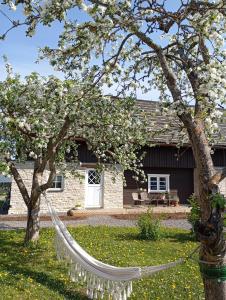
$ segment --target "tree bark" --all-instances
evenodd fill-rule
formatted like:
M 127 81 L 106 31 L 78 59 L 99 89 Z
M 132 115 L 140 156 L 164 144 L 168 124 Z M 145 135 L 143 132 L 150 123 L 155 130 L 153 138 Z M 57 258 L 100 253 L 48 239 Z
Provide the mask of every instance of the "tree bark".
M 226 300 L 226 281 L 223 279 L 222 281 L 222 273 L 219 273 L 218 269 L 224 268 L 225 264 L 225 242 L 223 232 L 223 221 L 221 213 L 219 209 L 214 209 L 209 219 L 206 223 L 202 223 L 198 224 L 198 228 L 197 233 L 199 237 L 201 243 L 200 258 L 200 270 L 203 277 L 205 296 L 205 300 Z
M 202 123 L 197 122 L 195 128 L 189 127 L 188 131 L 196 164 L 198 176 L 198 198 L 201 211 L 201 221 L 197 223 L 196 229 L 196 233 L 201 245 L 200 253 L 199 257 L 200 261 L 200 270 L 203 278 L 205 297 L 206 300 L 226 300 L 226 281 L 220 279 L 219 277 L 221 277 L 219 273 L 212 275 L 211 274 L 220 268 L 224 267 L 225 263 L 225 255 L 226 251 L 223 230 L 223 213 L 219 207 L 215 208 L 211 207 L 211 195 L 213 195 L 217 192 L 219 192 L 218 184 L 211 188 L 209 183 L 216 173 L 210 152 L 210 148 L 202 128 Z
M 39 238 L 40 222 L 39 214 L 40 210 L 40 199 L 39 197 L 36 201 L 33 199 L 30 200 L 30 203 L 28 207 L 27 218 L 27 223 L 25 239 L 24 240 L 25 244 L 27 244 L 31 242 L 33 243 L 37 242 Z
M 40 210 L 40 197 L 41 193 L 49 188 L 50 188 L 56 174 L 56 170 L 54 162 L 54 157 L 52 157 L 49 161 L 49 166 L 50 172 L 46 183 L 42 184 L 43 180 L 43 172 L 42 167 L 44 167 L 40 164 L 39 160 L 36 160 L 34 164 L 34 169 L 32 183 L 31 194 L 30 198 L 29 203 L 27 206 L 28 210 L 27 225 L 25 239 L 25 244 L 27 244 L 31 242 L 37 242 L 39 238 L 40 222 L 39 214 Z
M 204 279 L 204 283 L 205 299 L 208 300 L 226 300 L 226 285 L 225 281 L 221 282 L 216 281 L 218 280 L 208 279 Z

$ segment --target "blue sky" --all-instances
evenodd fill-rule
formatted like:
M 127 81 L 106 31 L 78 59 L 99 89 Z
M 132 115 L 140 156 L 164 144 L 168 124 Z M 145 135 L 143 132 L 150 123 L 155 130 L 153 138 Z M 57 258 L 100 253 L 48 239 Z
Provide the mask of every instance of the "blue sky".
M 33 71 L 37 71 L 43 75 L 57 74 L 58 76 L 62 77 L 62 75 L 54 71 L 47 61 L 43 61 L 38 64 L 36 62 L 38 55 L 38 49 L 43 46 L 48 45 L 55 47 L 57 46 L 57 37 L 62 30 L 62 25 L 58 22 L 54 22 L 51 27 L 47 27 L 39 26 L 33 38 L 26 37 L 25 31 L 26 27 L 25 26 L 16 28 L 9 32 L 6 39 L 4 41 L 0 41 L 0 65 L 1 69 L 0 76 L 0 80 L 5 79 L 4 67 L 4 63 L 2 58 L 3 54 L 7 56 L 9 61 L 12 65 L 15 71 L 19 73 L 23 76 L 28 74 Z M 1 33 L 12 24 L 0 13 L 0 23 Z M 15 17 L 19 19 L 21 15 L 17 12 L 15 13 L 8 11 L 7 12 L 10 16 Z
M 53 74 L 63 79 L 63 74 L 57 72 L 49 65 L 48 61 L 41 61 L 37 64 L 36 62 L 38 55 L 39 48 L 43 47 L 47 45 L 53 47 L 57 47 L 57 38 L 62 31 L 63 26 L 60 22 L 55 22 L 49 27 L 44 27 L 39 25 L 33 38 L 27 37 L 25 31 L 27 27 L 24 26 L 14 29 L 8 33 L 7 37 L 4 41 L 0 41 L 0 80 L 4 80 L 5 78 L 4 62 L 2 56 L 6 55 L 9 61 L 13 67 L 14 71 L 22 75 L 23 77 L 34 71 L 38 72 L 42 75 L 51 75 Z M 156 91 L 143 95 L 141 91 L 137 91 L 137 96 L 139 99 L 154 100 L 158 100 L 158 92 Z M 12 19 L 21 19 L 22 14 L 18 8 L 16 12 L 11 11 L 0 5 L 0 9 L 8 15 Z M 0 34 L 5 33 L 3 32 L 11 26 L 10 21 L 0 13 Z M 83 21 L 85 19 L 84 14 L 79 10 L 74 11 L 79 22 Z

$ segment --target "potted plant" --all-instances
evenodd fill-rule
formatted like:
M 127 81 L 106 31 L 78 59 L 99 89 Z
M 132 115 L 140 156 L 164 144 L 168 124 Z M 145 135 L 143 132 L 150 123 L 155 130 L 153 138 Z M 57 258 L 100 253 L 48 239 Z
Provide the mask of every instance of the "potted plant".
M 69 216 L 73 216 L 75 212 L 76 214 L 76 211 L 82 209 L 81 203 L 80 205 L 79 203 L 74 206 L 74 207 L 69 210 L 68 209 L 67 215 Z
M 82 207 L 81 204 L 76 204 L 74 208 L 75 210 L 79 210 L 83 208 Z
M 179 199 L 177 195 L 172 195 L 171 193 L 170 197 L 169 202 L 170 200 L 170 205 L 173 206 L 178 206 L 179 204 Z
M 174 201 L 173 199 L 173 205 L 175 206 L 179 206 L 179 199 L 177 197 Z

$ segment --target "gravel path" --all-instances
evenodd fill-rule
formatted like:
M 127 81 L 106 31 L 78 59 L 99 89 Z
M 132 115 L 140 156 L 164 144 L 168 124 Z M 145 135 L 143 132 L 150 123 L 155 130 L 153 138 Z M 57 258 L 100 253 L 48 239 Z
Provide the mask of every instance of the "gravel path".
M 185 219 L 181 219 L 173 220 L 175 219 L 170 219 L 168 220 L 163 220 L 162 223 L 164 226 L 174 228 L 178 228 L 188 230 L 192 229 L 191 228 L 191 226 L 189 222 Z
M 90 216 L 85 219 L 75 220 L 68 220 L 64 221 L 65 224 L 70 226 L 87 225 L 95 226 L 102 225 L 112 226 L 123 227 L 132 227 L 136 226 L 136 220 L 131 220 L 119 219 L 109 216 L 105 216 L 101 215 L 103 216 Z M 190 229 L 191 227 L 187 220 L 185 219 L 179 219 L 175 220 L 171 219 L 169 220 L 164 220 L 163 219 L 162 224 L 167 227 L 186 229 Z M 25 228 L 26 226 L 26 221 L 12 221 L 0 220 L 0 230 L 7 230 Z M 52 227 L 52 222 L 50 221 L 41 221 L 41 227 Z

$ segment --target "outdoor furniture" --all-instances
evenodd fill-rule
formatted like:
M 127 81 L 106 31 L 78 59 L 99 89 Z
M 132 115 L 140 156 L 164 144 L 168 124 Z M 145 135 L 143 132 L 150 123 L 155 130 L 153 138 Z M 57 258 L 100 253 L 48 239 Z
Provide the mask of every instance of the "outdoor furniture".
M 141 205 L 143 202 L 144 204 L 144 202 L 143 198 L 142 200 L 140 194 L 137 192 L 133 192 L 132 194 L 133 202 L 134 200 L 134 205 Z
M 142 192 L 140 193 L 141 199 L 146 205 L 149 200 L 148 193 L 146 192 Z
M 132 196 L 134 203 L 134 205 L 146 205 L 144 204 L 150 205 L 154 202 L 157 207 L 160 203 L 170 206 L 171 205 L 177 206 L 179 202 L 178 191 L 176 190 L 170 190 L 170 192 L 155 193 L 141 192 L 134 192 L 133 191 Z
M 145 204 L 149 204 L 149 205 L 153 202 L 157 203 L 155 204 L 158 205 L 158 202 L 163 199 L 163 198 L 162 194 L 156 193 L 151 194 L 147 192 L 141 192 L 140 195 L 141 195 L 141 199 L 143 200 Z
M 166 193 L 166 197 L 168 204 L 168 206 L 172 205 L 177 206 L 179 202 L 178 191 L 176 190 L 170 190 L 170 192 L 168 193 Z
M 165 193 L 149 193 L 149 199 L 150 203 L 153 202 L 157 203 L 156 204 L 157 207 L 159 203 L 160 202 L 165 203 Z

